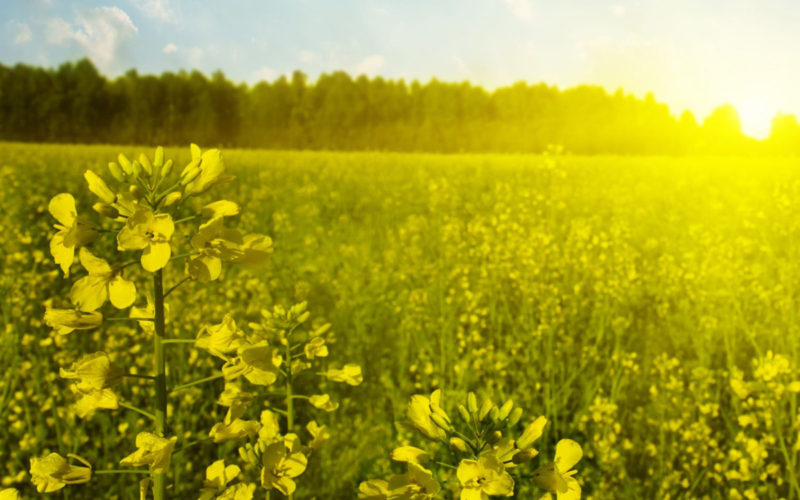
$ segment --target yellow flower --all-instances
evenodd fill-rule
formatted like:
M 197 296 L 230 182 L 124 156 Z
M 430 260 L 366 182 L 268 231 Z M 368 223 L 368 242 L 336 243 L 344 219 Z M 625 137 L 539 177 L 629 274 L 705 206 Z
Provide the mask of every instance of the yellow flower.
M 85 483 L 90 480 L 92 471 L 91 466 L 87 461 L 77 455 L 69 454 L 66 456 L 76 459 L 82 463 L 87 467 L 70 465 L 65 458 L 56 453 L 52 453 L 42 458 L 31 458 L 30 467 L 31 481 L 36 486 L 38 493 L 48 493 L 60 490 L 66 485 Z
M 117 235 L 118 250 L 143 250 L 141 258 L 142 267 L 149 272 L 154 272 L 165 267 L 171 255 L 170 240 L 174 231 L 174 224 L 170 214 L 162 214 L 154 215 L 152 211 L 143 207 L 136 210 L 134 214 L 128 218 L 125 225 Z
M 116 200 L 116 195 L 108 186 L 103 179 L 91 170 L 87 170 L 84 174 L 86 180 L 90 191 L 107 204 L 113 204 Z
M 77 308 L 83 311 L 92 311 L 101 307 L 109 297 L 112 304 L 119 309 L 123 309 L 132 305 L 136 297 L 135 285 L 130 281 L 124 279 L 119 271 L 115 271 L 104 259 L 96 257 L 87 248 L 81 248 L 79 254 L 81 264 L 87 270 L 88 275 L 75 282 L 70 292 L 71 301 Z
M 427 451 L 411 446 L 402 446 L 393 450 L 391 454 L 391 459 L 400 462 L 416 463 L 417 464 L 423 465 L 430 460 L 431 456 Z
M 135 443 L 138 449 L 120 461 L 121 465 L 138 467 L 139 466 L 148 465 L 151 472 L 158 474 L 165 473 L 169 466 L 173 449 L 178 437 L 164 438 L 152 433 L 143 431 L 137 435 Z
M 356 386 L 362 383 L 363 379 L 361 368 L 359 365 L 351 364 L 347 364 L 341 369 L 328 369 L 325 375 L 329 380 L 336 382 L 343 382 L 352 386 Z
M 0 500 L 21 500 L 20 496 L 19 491 L 13 488 L 5 488 L 0 491 Z
M 219 443 L 230 440 L 239 439 L 246 437 L 251 437 L 257 434 L 261 427 L 261 423 L 251 420 L 244 420 L 240 418 L 244 412 L 247 406 L 240 404 L 232 404 L 229 409 L 223 422 L 214 424 L 208 435 L 212 437 L 215 443 Z
M 54 309 L 47 306 L 44 318 L 45 324 L 51 327 L 59 334 L 64 335 L 70 333 L 75 330 L 84 330 L 96 328 L 102 324 L 103 320 L 103 315 L 99 312 L 90 312 L 68 309 Z
M 238 347 L 238 356 L 224 365 L 222 371 L 227 380 L 232 380 L 240 376 L 244 376 L 250 382 L 257 385 L 270 385 L 276 381 L 282 359 L 279 354 L 270 347 L 266 341 L 262 341 L 256 344 L 245 344 Z
M 581 495 L 581 488 L 574 476 L 577 470 L 570 470 L 582 457 L 582 450 L 580 445 L 573 440 L 563 439 L 556 444 L 556 453 L 554 461 L 534 471 L 532 477 L 533 482 L 539 487 L 557 495 L 558 500 L 578 500 Z
M 440 490 L 440 486 L 430 471 L 416 463 L 409 462 L 407 466 L 407 473 L 390 477 L 388 483 L 388 487 L 390 492 L 388 498 L 397 499 L 429 500 L 433 499 Z
M 315 337 L 308 342 L 304 347 L 304 353 L 306 357 L 310 360 L 316 358 L 323 357 L 327 357 L 329 353 L 325 341 L 322 337 Z
M 213 202 L 206 205 L 201 209 L 202 216 L 211 219 L 222 217 L 234 216 L 240 213 L 240 206 L 234 202 L 226 200 L 218 200 L 220 201 Z
M 263 410 L 260 416 L 261 428 L 258 433 L 260 442 L 269 444 L 278 440 L 281 440 L 279 420 L 278 419 L 278 415 L 270 410 Z
M 309 397 L 309 403 L 313 406 L 317 408 L 327 412 L 332 412 L 339 408 L 339 403 L 333 402 L 330 397 L 330 396 L 326 394 L 320 395 L 313 395 Z
M 244 238 L 241 255 L 236 258 L 233 262 L 239 264 L 251 267 L 256 267 L 264 265 L 268 262 L 269 258 L 273 251 L 273 243 L 270 237 L 262 234 L 248 234 Z
M 232 180 L 232 177 L 222 177 L 225 170 L 225 164 L 219 149 L 211 149 L 201 153 L 200 147 L 192 143 L 191 148 L 192 160 L 184 169 L 181 175 L 182 178 L 191 179 L 186 183 L 184 191 L 186 195 L 192 195 L 201 194 L 215 185 Z M 195 169 L 199 169 L 199 173 L 194 173 Z
M 188 267 L 190 275 L 195 279 L 202 281 L 215 280 L 219 277 L 222 267 L 222 261 L 233 261 L 243 255 L 244 238 L 240 232 L 223 226 L 223 218 L 213 218 L 200 226 L 197 233 L 191 238 L 191 246 L 201 254 L 191 260 Z
M 307 459 L 305 455 L 299 451 L 289 450 L 284 442 L 279 442 L 269 445 L 262 454 L 261 484 L 265 489 L 276 489 L 286 496 L 290 495 L 296 490 L 296 485 L 293 479 L 301 474 L 305 471 L 307 464 Z
M 89 392 L 109 388 L 117 384 L 122 380 L 125 370 L 117 365 L 113 365 L 105 352 L 97 352 L 85 356 L 78 361 L 74 363 L 70 369 L 60 368 L 59 373 L 60 377 L 70 379 L 77 379 L 80 381 L 75 384 L 76 388 L 82 392 Z
M 514 490 L 514 480 L 506 470 L 503 463 L 493 453 L 482 455 L 477 461 L 464 458 L 460 463 L 456 473 L 462 488 L 460 500 L 488 500 L 490 496 L 513 496 Z
M 61 193 L 52 198 L 48 207 L 50 214 L 60 223 L 53 226 L 59 231 L 50 239 L 50 250 L 55 261 L 61 268 L 66 278 L 69 276 L 69 271 L 74 259 L 75 249 L 91 243 L 96 237 L 98 233 L 95 225 L 78 216 L 73 196 L 67 193 Z
M 235 465 L 225 465 L 223 460 L 217 460 L 206 469 L 206 480 L 202 489 L 199 500 L 225 499 L 228 500 L 251 500 L 255 489 L 255 485 L 241 483 L 228 487 L 226 485 L 240 474 L 240 468 Z
M 109 389 L 94 390 L 89 392 L 85 392 L 79 391 L 75 386 L 71 386 L 73 391 L 81 398 L 74 404 L 73 409 L 78 417 L 85 419 L 91 418 L 95 411 L 104 409 L 111 410 L 119 409 L 119 396 L 113 391 Z
M 313 420 L 307 424 L 306 428 L 312 437 L 312 441 L 307 445 L 314 450 L 319 450 L 330 438 L 330 434 L 328 431 L 326 426 L 321 426 L 315 421 Z
M 431 394 L 430 399 L 421 395 L 413 395 L 408 407 L 407 414 L 413 425 L 424 437 L 436 441 L 446 438 L 446 432 L 434 423 L 432 416 L 434 411 L 447 417 L 444 411 L 440 409 L 441 390 L 436 390 Z
M 529 424 L 524 430 L 521 436 L 516 441 L 517 447 L 521 450 L 528 448 L 537 440 L 541 437 L 544 428 L 548 420 L 543 416 L 540 416 Z
M 229 359 L 224 355 L 234 352 L 240 347 L 247 343 L 242 331 L 238 329 L 234 320 L 230 314 L 226 314 L 221 323 L 214 325 L 204 326 L 200 331 L 195 342 L 195 346 L 205 350 L 211 354 L 225 360 Z
M 387 500 L 390 494 L 388 482 L 385 480 L 375 479 L 360 483 L 358 491 L 358 500 Z

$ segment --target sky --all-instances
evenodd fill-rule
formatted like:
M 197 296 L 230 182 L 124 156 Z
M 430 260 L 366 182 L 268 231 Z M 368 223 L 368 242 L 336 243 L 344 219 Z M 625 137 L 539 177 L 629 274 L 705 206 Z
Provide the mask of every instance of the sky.
M 219 0 L 0 0 L 0 64 L 22 63 L 50 67 L 88 56 L 105 76 L 116 77 L 132 67 L 143 73 L 198 69 L 207 74 L 219 69 L 236 82 L 270 81 L 299 68 L 313 79 L 321 73 L 344 69 L 351 74 L 421 80 L 467 81 L 492 89 L 523 80 L 532 83 L 542 82 L 564 88 L 586 83 L 602 85 L 613 93 L 619 87 L 640 97 L 651 92 L 677 116 L 687 108 L 701 121 L 713 108 L 729 102 L 738 108 L 744 132 L 759 139 L 768 135 L 772 118 L 778 111 L 800 115 L 800 79 L 800 0 Z

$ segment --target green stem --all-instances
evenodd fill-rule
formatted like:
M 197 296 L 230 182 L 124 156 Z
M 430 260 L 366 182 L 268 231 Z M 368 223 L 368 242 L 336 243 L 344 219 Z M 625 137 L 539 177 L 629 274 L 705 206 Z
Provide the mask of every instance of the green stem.
M 155 433 L 163 437 L 166 430 L 166 420 L 167 398 L 164 349 L 163 342 L 165 335 L 165 322 L 163 280 L 163 270 L 160 269 L 154 273 L 153 281 L 154 287 L 155 328 L 154 341 L 154 359 L 155 387 Z M 165 473 L 152 473 L 154 500 L 165 500 L 166 478 Z
M 168 289 L 164 295 L 165 299 L 168 296 L 176 289 L 187 281 L 191 280 L 192 278 L 191 276 L 187 276 L 174 285 Z
M 124 377 L 145 379 L 154 380 L 155 378 L 154 376 L 146 375 L 135 374 L 129 373 L 127 373 L 123 375 Z
M 215 380 L 223 377 L 224 375 L 221 373 L 215 375 L 196 380 L 188 383 L 176 386 L 172 388 L 171 393 L 174 393 L 187 388 L 207 382 Z
M 197 341 L 194 339 L 185 339 L 174 338 L 170 339 L 166 339 L 162 341 L 162 344 L 167 344 L 186 343 L 194 343 Z
M 184 217 L 184 218 L 176 220 L 173 222 L 176 224 L 192 220 L 201 216 L 197 215 L 194 215 L 192 216 Z
M 96 475 L 105 474 L 147 474 L 151 473 L 147 470 L 134 470 L 112 469 L 107 469 L 105 470 L 92 470 L 92 474 L 98 474 Z
M 293 399 L 292 388 L 292 377 L 291 362 L 289 361 L 286 368 L 286 407 L 287 429 L 287 433 L 293 432 L 294 424 Z M 285 353 L 286 359 L 291 361 L 291 343 L 287 334 Z M 289 500 L 293 500 L 293 493 L 288 496 Z
M 153 420 L 156 420 L 156 415 L 153 414 L 128 403 L 119 402 L 119 406 L 133 411 L 141 414 Z

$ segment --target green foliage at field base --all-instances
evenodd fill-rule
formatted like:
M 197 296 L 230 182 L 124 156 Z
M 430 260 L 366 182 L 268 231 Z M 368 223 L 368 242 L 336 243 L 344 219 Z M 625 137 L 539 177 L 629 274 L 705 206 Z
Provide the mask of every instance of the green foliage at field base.
M 393 422 L 402 419 L 409 395 L 441 388 L 456 397 L 471 389 L 496 401 L 510 397 L 530 415 L 545 414 L 550 421 L 540 449 L 544 461 L 558 438 L 569 437 L 581 442 L 588 457 L 578 465 L 585 498 L 797 498 L 800 415 L 798 408 L 798 298 L 800 294 L 800 165 L 790 160 L 632 157 L 358 154 L 224 150 L 226 162 L 238 181 L 223 188 L 244 206 L 239 228 L 272 236 L 276 250 L 270 268 L 255 274 L 227 268 L 224 282 L 178 290 L 169 300 L 172 335 L 194 336 L 202 321 L 219 321 L 227 311 L 244 321 L 276 303 L 307 299 L 313 316 L 332 322 L 338 341 L 332 362 L 353 361 L 364 367 L 364 384 L 352 390 L 326 388 L 343 406 L 327 420 L 333 437 L 314 468 L 300 478 L 297 498 L 352 499 L 359 480 L 384 475 L 390 467 L 388 452 L 411 435 Z M 57 192 L 82 193 L 84 168 L 103 169 L 121 150 L 130 156 L 141 151 L 132 147 L 0 144 L 0 251 L 3 340 L 0 346 L 0 411 L 7 425 L 0 427 L 0 478 L 31 495 L 25 474 L 29 458 L 48 451 L 78 452 L 99 468 L 116 466 L 143 422 L 127 412 L 99 413 L 87 423 L 66 412 L 72 398 L 56 371 L 85 352 L 101 349 L 130 353 L 131 363 L 138 362 L 142 333 L 124 324 L 103 330 L 102 336 L 82 331 L 56 339 L 41 322 L 45 302 L 63 298 L 68 286 L 47 253 L 52 224 L 46 203 Z M 203 436 L 225 410 L 198 390 L 171 405 L 176 434 Z M 217 458 L 215 445 L 194 447 L 190 460 L 174 459 L 175 496 L 192 499 L 205 467 Z M 97 476 L 90 485 L 65 488 L 63 498 L 90 498 L 89 491 L 103 491 L 104 498 L 132 498 L 137 487 L 130 477 Z M 172 379 L 211 369 L 187 346 L 171 350 Z M 188 148 L 167 152 L 180 166 L 188 160 Z M 91 199 L 78 199 L 78 211 L 89 214 Z M 125 397 L 142 397 L 132 383 Z

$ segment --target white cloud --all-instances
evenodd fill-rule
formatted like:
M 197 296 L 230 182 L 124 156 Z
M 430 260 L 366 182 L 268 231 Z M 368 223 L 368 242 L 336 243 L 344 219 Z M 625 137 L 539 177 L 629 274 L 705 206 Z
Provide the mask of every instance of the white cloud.
M 66 21 L 59 18 L 55 18 L 47 21 L 46 32 L 46 39 L 48 43 L 55 44 L 60 44 L 73 37 L 72 26 Z
M 316 55 L 314 52 L 306 50 L 302 50 L 299 55 L 299 61 L 305 64 L 309 64 L 312 63 L 316 59 Z
M 173 43 L 169 43 L 163 47 L 162 52 L 165 54 L 169 54 L 173 53 L 177 51 L 177 46 Z
M 356 66 L 355 71 L 356 75 L 365 74 L 368 76 L 375 76 L 380 69 L 384 66 L 385 60 L 383 56 L 378 54 L 373 54 L 365 58 Z
M 129 51 L 132 42 L 138 34 L 138 29 L 124 11 L 116 7 L 97 7 L 80 14 L 73 25 L 63 19 L 57 18 L 51 19 L 47 24 L 47 41 L 52 44 L 62 44 L 69 41 L 76 43 L 103 72 L 113 74 L 125 68 L 131 62 Z
M 504 2 L 511 12 L 513 16 L 518 19 L 525 20 L 530 20 L 533 16 L 533 9 L 530 0 L 504 0 Z
M 29 26 L 24 23 L 13 22 L 10 24 L 16 28 L 16 34 L 14 38 L 14 44 L 17 45 L 28 43 L 32 40 L 32 32 Z
M 626 8 L 622 5 L 616 4 L 611 6 L 610 7 L 610 11 L 614 17 L 620 18 L 626 15 Z
M 172 20 L 173 12 L 169 5 L 169 0 L 135 0 L 133 4 L 148 16 L 163 21 L 167 21 Z
M 277 71 L 267 66 L 263 66 L 253 73 L 251 80 L 250 79 L 251 83 L 255 83 L 263 81 L 272 81 L 276 79 L 280 75 Z

